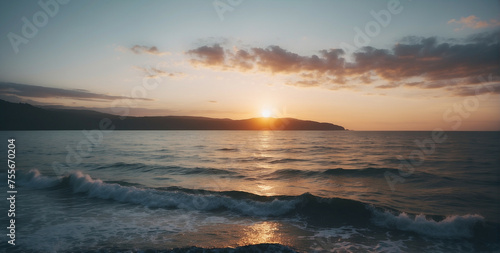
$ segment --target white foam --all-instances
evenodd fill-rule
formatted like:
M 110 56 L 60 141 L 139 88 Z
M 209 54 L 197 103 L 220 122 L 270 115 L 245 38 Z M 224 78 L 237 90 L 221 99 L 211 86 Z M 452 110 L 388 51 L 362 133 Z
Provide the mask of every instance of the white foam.
M 106 183 L 99 179 L 95 179 L 79 171 L 75 171 L 66 176 L 69 178 L 69 184 L 74 193 L 85 193 L 90 197 L 115 200 L 120 202 L 144 205 L 150 207 L 177 208 L 192 210 L 212 210 L 224 208 L 248 215 L 263 216 L 277 216 L 288 212 L 294 208 L 297 202 L 293 200 L 275 200 L 268 202 L 263 202 L 248 200 L 234 199 L 229 197 L 217 195 L 195 194 L 190 194 L 182 192 L 169 192 L 152 189 L 145 189 L 132 186 L 124 186 L 112 183 Z M 44 176 L 37 170 L 31 170 L 24 178 L 24 186 L 35 188 L 42 188 L 54 186 L 62 182 L 62 178 L 53 178 Z
M 363 235 L 359 232 L 362 231 L 367 231 L 367 229 L 353 228 L 355 227 L 349 226 L 341 226 L 343 227 L 331 228 L 327 229 L 318 231 L 315 235 L 315 237 L 326 238 L 331 237 L 340 238 L 344 240 L 346 239 L 350 239 L 351 237 L 355 235 L 361 236 Z
M 402 213 L 396 216 L 386 210 L 386 212 L 374 211 L 374 216 L 372 221 L 377 225 L 388 228 L 414 232 L 428 236 L 442 238 L 469 238 L 473 236 L 473 227 L 477 222 L 481 222 L 485 219 L 482 216 L 474 214 L 474 215 L 469 214 L 461 216 L 457 215 L 449 216 L 438 222 L 434 220 L 426 218 L 426 216 L 422 214 L 412 217 L 405 213 Z
M 32 169 L 27 173 L 20 173 L 20 178 L 17 183 L 22 186 L 26 186 L 32 188 L 38 189 L 43 188 L 53 187 L 61 183 L 61 178 L 54 178 L 41 175 L 41 173 L 36 169 Z
M 348 253 L 363 252 L 375 252 L 370 250 L 374 247 L 370 245 L 362 245 L 364 244 L 350 242 L 349 240 L 339 240 L 332 237 L 316 237 L 312 243 L 310 247 L 310 252 L 318 253 L 321 252 L 344 252 Z M 390 251 L 380 250 L 379 252 L 392 252 Z

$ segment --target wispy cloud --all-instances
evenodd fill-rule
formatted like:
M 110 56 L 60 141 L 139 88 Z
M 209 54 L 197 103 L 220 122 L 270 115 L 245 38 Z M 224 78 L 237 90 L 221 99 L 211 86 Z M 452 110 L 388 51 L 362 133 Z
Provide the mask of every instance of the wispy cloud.
M 109 101 L 121 99 L 129 99 L 129 97 L 121 96 L 116 96 L 104 94 L 93 93 L 89 91 L 80 89 L 67 89 L 55 88 L 31 85 L 23 84 L 12 83 L 8 83 L 0 82 L 0 95 L 5 96 L 12 96 L 26 98 L 69 98 L 79 100 L 104 101 Z M 136 99 L 150 101 L 153 99 L 143 98 L 133 98 Z
M 371 47 L 363 47 L 352 55 L 352 61 L 346 60 L 343 50 L 339 49 L 326 49 L 318 51 L 317 55 L 300 55 L 275 45 L 264 48 L 253 48 L 245 49 L 225 48 L 218 44 L 206 45 L 187 51 L 191 64 L 219 70 L 249 72 L 264 72 L 272 74 L 283 74 L 289 78 L 284 84 L 305 87 L 321 87 L 332 89 L 351 87 L 355 85 L 368 85 L 377 80 L 381 80 L 389 83 L 376 88 L 415 87 L 424 89 L 452 87 L 468 84 L 463 80 L 470 80 L 480 75 L 499 74 L 500 70 L 500 31 L 478 34 L 458 43 L 440 42 L 435 37 L 425 38 L 414 37 L 406 38 L 404 42 L 395 44 L 392 49 L 379 49 Z M 421 79 L 423 82 L 412 82 L 407 80 L 413 78 Z
M 489 27 L 498 26 L 500 25 L 500 21 L 493 19 L 489 21 L 479 20 L 479 18 L 474 15 L 471 15 L 467 17 L 463 17 L 458 20 L 454 19 L 449 20 L 447 23 L 450 24 L 458 24 L 462 26 L 460 27 L 455 29 L 456 31 L 461 30 L 467 28 L 477 29 Z
M 484 94 L 489 93 L 496 94 L 500 94 L 500 83 L 491 83 L 493 84 L 488 84 L 481 86 L 464 86 L 460 87 L 455 90 L 455 95 L 460 96 L 472 96 Z
M 134 68 L 141 71 L 149 78 L 154 78 L 167 77 L 176 79 L 180 79 L 185 78 L 186 74 L 182 72 L 170 72 L 153 67 L 146 67 L 134 66 Z
M 165 52 L 159 51 L 157 47 L 155 46 L 133 45 L 130 49 L 133 53 L 138 54 L 149 54 L 161 56 L 170 54 L 170 52 Z

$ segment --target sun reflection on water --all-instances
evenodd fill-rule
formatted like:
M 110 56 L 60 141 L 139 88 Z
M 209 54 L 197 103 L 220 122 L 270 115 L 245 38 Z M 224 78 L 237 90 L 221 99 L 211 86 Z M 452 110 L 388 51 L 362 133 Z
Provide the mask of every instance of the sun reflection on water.
M 284 244 L 286 243 L 282 235 L 279 231 L 279 223 L 274 222 L 263 221 L 265 222 L 260 222 L 252 225 L 245 228 L 243 236 L 238 244 L 243 245 L 257 244 L 266 243 L 277 243 Z

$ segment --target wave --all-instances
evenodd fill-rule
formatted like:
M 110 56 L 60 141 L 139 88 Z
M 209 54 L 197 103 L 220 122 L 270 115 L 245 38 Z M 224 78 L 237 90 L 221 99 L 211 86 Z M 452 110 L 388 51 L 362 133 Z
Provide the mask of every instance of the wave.
M 287 169 L 283 169 L 277 170 L 264 176 L 264 178 L 269 179 L 274 179 L 314 177 L 359 177 L 380 178 L 385 179 L 384 173 L 389 172 L 398 175 L 400 174 L 400 170 L 392 168 L 383 168 L 367 167 L 369 168 L 355 169 L 348 169 L 338 168 L 322 170 L 309 170 Z M 424 182 L 428 182 L 428 180 L 435 180 L 439 177 L 439 180 L 451 180 L 451 179 L 444 177 L 432 174 L 425 172 L 414 172 L 410 180 L 417 182 L 421 181 Z
M 233 175 L 237 175 L 238 173 L 233 171 L 222 169 L 211 168 L 201 167 L 191 167 L 169 166 L 162 166 L 148 165 L 141 163 L 130 163 L 119 162 L 107 165 L 98 167 L 91 170 L 116 169 L 121 171 L 125 170 L 142 171 L 146 172 L 154 170 L 160 170 L 168 174 L 177 175 L 205 174 L 215 174 L 219 175 L 222 174 Z
M 237 253 L 260 252 L 269 252 L 292 253 L 296 253 L 297 251 L 285 245 L 280 244 L 266 243 L 261 244 L 257 244 L 251 245 L 241 246 L 234 248 L 207 248 L 195 247 L 177 248 L 170 250 L 140 250 L 140 252 L 152 252 L 163 253 L 172 252 L 181 253 L 185 252 L 189 253 L 193 252 L 214 253 L 224 253 L 228 252 Z M 128 252 L 131 250 L 126 249 L 120 250 L 113 249 L 113 251 L 118 252 Z
M 20 173 L 18 184 L 22 187 L 38 189 L 45 188 L 69 188 L 74 194 L 83 194 L 88 197 L 146 206 L 153 208 L 163 208 L 208 211 L 228 211 L 247 216 L 293 218 L 304 219 L 308 225 L 334 227 L 347 225 L 351 226 L 364 227 L 371 225 L 384 228 L 417 233 L 425 236 L 443 238 L 471 238 L 480 224 L 484 223 L 484 217 L 474 214 L 449 216 L 437 221 L 429 218 L 422 214 L 416 215 L 388 211 L 380 207 L 376 207 L 359 201 L 337 198 L 323 198 L 307 193 L 297 196 L 262 196 L 246 192 L 234 191 L 214 192 L 216 191 L 186 189 L 179 187 L 155 188 L 143 188 L 134 185 L 108 182 L 92 178 L 88 175 L 78 171 L 70 173 L 61 177 L 50 177 L 42 175 L 38 170 L 32 170 L 27 173 Z
M 244 199 L 237 199 L 222 195 L 200 191 L 193 193 L 188 193 L 181 191 L 166 191 L 158 189 L 142 188 L 131 186 L 125 186 L 115 183 L 106 183 L 99 179 L 92 179 L 88 174 L 84 174 L 79 171 L 73 172 L 65 176 L 57 178 L 42 176 L 38 170 L 32 170 L 18 182 L 21 186 L 39 188 L 48 188 L 56 186 L 63 187 L 69 187 L 73 193 L 83 193 L 90 197 L 102 199 L 113 200 L 123 203 L 137 204 L 155 208 L 176 208 L 192 210 L 203 210 L 207 211 L 222 210 L 229 210 L 246 215 L 257 216 L 278 216 L 286 213 L 293 209 L 295 205 L 294 201 L 274 199 L 269 201 L 259 201 Z
M 248 156 L 250 157 L 240 158 L 236 158 L 236 161 L 239 162 L 245 163 L 248 162 L 257 162 L 266 161 L 272 159 L 272 157 L 266 156 Z
M 340 168 L 321 170 L 308 170 L 286 169 L 282 169 L 278 170 L 266 175 L 266 177 L 275 178 L 285 178 L 311 176 L 365 176 L 382 175 L 387 171 L 392 173 L 396 173 L 400 172 L 396 169 L 386 168 L 373 168 L 369 168 L 357 169 L 346 169 Z
M 301 159 L 285 158 L 283 159 L 279 159 L 271 161 L 268 163 L 275 164 L 284 163 L 297 162 L 306 161 L 308 160 Z
M 69 249 L 64 249 L 58 248 L 57 252 L 63 253 L 84 252 L 144 252 L 167 253 L 193 253 L 197 252 L 202 253 L 238 253 L 261 252 L 297 253 L 298 251 L 289 246 L 277 243 L 262 243 L 260 244 L 252 244 L 243 246 L 219 248 L 209 247 L 199 247 L 195 246 L 178 248 L 165 249 L 147 248 L 147 246 L 132 249 L 121 246 L 115 247 L 117 246 L 111 247 L 101 246 L 97 249 L 89 248 L 82 250 L 81 248 Z M 0 242 L 0 247 L 9 248 L 9 253 L 15 253 L 40 252 L 38 251 L 8 247 L 11 246 L 5 242 Z
M 312 146 L 309 148 L 317 152 L 326 151 L 333 152 L 333 151 L 337 152 L 340 151 L 345 150 L 345 148 L 339 147 L 326 146 L 318 145 L 314 145 L 316 146 Z
M 222 148 L 220 149 L 216 149 L 219 151 L 234 152 L 236 152 L 240 150 L 236 148 Z
M 99 166 L 93 169 L 94 170 L 114 169 L 127 170 L 134 170 L 141 169 L 147 167 L 147 165 L 143 163 L 129 163 L 121 162 L 117 162 L 115 163 Z
M 394 174 L 399 174 L 400 171 L 398 169 L 390 168 L 381 168 L 367 167 L 369 168 L 355 169 L 344 169 L 342 168 L 328 169 L 322 172 L 322 174 L 326 175 L 337 176 L 367 176 L 382 175 L 387 172 L 390 172 Z
M 41 175 L 41 174 L 38 170 L 34 169 L 33 169 L 26 173 L 23 171 L 16 170 L 16 171 L 19 177 L 20 175 L 20 179 L 17 183 L 22 186 L 28 186 L 31 188 L 38 189 L 49 188 L 54 187 L 60 184 L 60 182 L 61 182 L 59 178 L 50 177 Z
M 238 173 L 236 172 L 223 169 L 210 168 L 200 167 L 195 167 L 191 168 L 185 167 L 172 166 L 168 166 L 166 167 L 159 167 L 158 169 L 169 172 L 169 174 L 179 174 L 183 175 L 198 174 L 215 174 L 219 175 L 220 174 L 237 175 Z
M 306 177 L 318 175 L 321 172 L 315 171 L 308 171 L 293 169 L 281 169 L 273 172 L 264 176 L 264 178 L 271 179 L 280 179 L 287 178 L 302 177 L 306 176 Z
M 427 218 L 425 215 L 421 214 L 413 216 L 407 214 L 403 212 L 398 215 L 395 215 L 388 211 L 382 212 L 374 212 L 373 222 L 377 225 L 387 228 L 414 232 L 425 235 L 440 238 L 471 238 L 473 235 L 473 228 L 477 223 L 485 221 L 483 217 L 476 214 L 472 215 L 470 214 L 461 216 L 455 215 L 446 217 L 442 221 L 437 221 Z

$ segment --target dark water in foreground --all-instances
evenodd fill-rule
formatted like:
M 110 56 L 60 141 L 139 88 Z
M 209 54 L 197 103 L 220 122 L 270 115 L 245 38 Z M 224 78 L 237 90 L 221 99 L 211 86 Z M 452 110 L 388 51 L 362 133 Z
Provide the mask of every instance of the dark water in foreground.
M 0 189 L 7 190 L 7 139 L 16 138 L 16 187 L 16 247 L 7 245 L 8 236 L 4 235 L 0 245 L 7 252 L 45 252 L 166 250 L 185 247 L 222 248 L 261 244 L 271 244 L 243 248 L 256 251 L 286 251 L 285 245 L 298 252 L 443 252 L 500 251 L 500 132 L 445 132 L 446 140 L 433 141 L 431 132 L 274 131 L 120 131 L 86 134 L 81 131 L 34 131 L 30 132 L 0 132 L 1 152 Z M 2 227 L 8 226 L 6 199 L 0 209 Z

